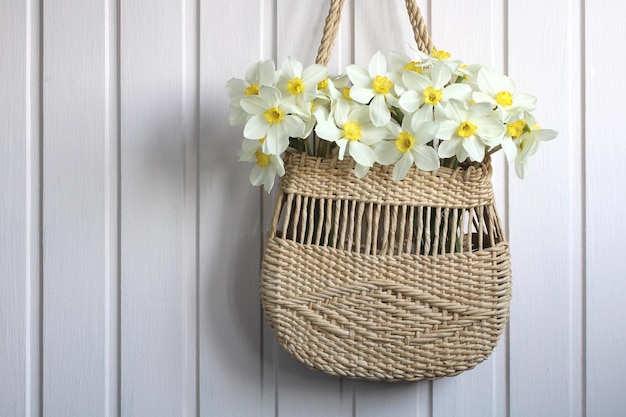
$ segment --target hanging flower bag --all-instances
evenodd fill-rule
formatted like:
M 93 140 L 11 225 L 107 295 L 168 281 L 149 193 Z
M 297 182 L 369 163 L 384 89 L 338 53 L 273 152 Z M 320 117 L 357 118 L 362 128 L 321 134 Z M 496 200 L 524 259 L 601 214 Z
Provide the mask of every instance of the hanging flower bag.
M 271 188 L 276 174 L 282 176 L 264 252 L 261 279 L 261 301 L 265 315 L 280 345 L 301 363 L 332 375 L 385 381 L 434 379 L 471 369 L 490 355 L 507 322 L 511 295 L 511 272 L 509 246 L 496 208 L 491 180 L 490 154 L 502 148 L 520 176 L 527 170 L 527 157 L 535 152 L 540 141 L 556 137 L 555 131 L 538 129 L 533 120 L 534 98 L 515 91 L 509 79 L 481 66 L 464 67 L 433 47 L 415 0 L 405 0 L 419 50 L 420 61 L 413 61 L 402 53 L 390 54 L 392 69 L 388 72 L 383 55 L 377 52 L 367 70 L 354 66 L 347 67 L 347 76 L 328 78 L 325 69 L 337 30 L 343 0 L 332 0 L 316 64 L 305 69 L 290 57 L 278 74 L 269 60 L 255 64 L 244 80 L 231 80 L 228 85 L 232 108 L 231 123 L 245 124 L 241 159 L 255 162 L 250 178 L 253 184 Z

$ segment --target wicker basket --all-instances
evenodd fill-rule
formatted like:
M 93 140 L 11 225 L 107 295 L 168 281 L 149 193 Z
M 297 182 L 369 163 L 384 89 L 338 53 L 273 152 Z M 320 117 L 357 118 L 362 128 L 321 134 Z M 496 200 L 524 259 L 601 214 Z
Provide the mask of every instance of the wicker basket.
M 287 158 L 264 253 L 261 280 L 261 301 L 266 317 L 282 347 L 306 366 L 337 376 L 392 381 L 411 381 L 451 376 L 472 368 L 490 356 L 506 324 L 511 296 L 511 277 L 509 249 L 494 203 L 490 161 L 466 170 L 441 168 L 434 172 L 424 172 L 413 167 L 401 182 L 392 181 L 392 167 L 375 165 L 366 177 L 359 179 L 354 176 L 354 162 L 349 157 L 341 161 L 291 154 Z M 344 0 L 332 0 L 316 62 L 328 65 Z M 433 45 L 415 0 L 405 0 L 417 45 L 423 51 L 431 50 Z
M 305 365 L 333 375 L 378 380 L 421 380 L 455 375 L 484 361 L 492 351 L 507 321 L 511 292 L 509 249 L 494 204 L 490 165 L 465 170 L 441 168 L 436 172 L 424 172 L 413 168 L 401 183 L 392 182 L 392 168 L 375 165 L 367 177 L 358 180 L 353 174 L 353 161 L 324 160 L 303 155 L 291 155 L 286 162 L 286 174 L 282 179 L 264 255 L 261 282 L 261 300 L 266 317 L 282 347 Z

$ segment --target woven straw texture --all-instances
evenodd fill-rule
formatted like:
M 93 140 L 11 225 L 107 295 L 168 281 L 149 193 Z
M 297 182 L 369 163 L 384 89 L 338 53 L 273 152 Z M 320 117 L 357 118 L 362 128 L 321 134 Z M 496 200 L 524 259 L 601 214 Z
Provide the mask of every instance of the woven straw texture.
M 307 366 L 337 376 L 390 381 L 411 381 L 451 376 L 472 368 L 487 358 L 492 351 L 507 321 L 511 294 L 511 278 L 509 250 L 494 204 L 490 163 L 466 170 L 441 168 L 435 172 L 423 172 L 414 167 L 403 181 L 396 183 L 392 181 L 392 168 L 375 165 L 364 179 L 354 177 L 353 160 L 327 160 L 294 154 L 288 157 L 265 249 L 261 280 L 261 301 L 266 317 L 282 347 Z

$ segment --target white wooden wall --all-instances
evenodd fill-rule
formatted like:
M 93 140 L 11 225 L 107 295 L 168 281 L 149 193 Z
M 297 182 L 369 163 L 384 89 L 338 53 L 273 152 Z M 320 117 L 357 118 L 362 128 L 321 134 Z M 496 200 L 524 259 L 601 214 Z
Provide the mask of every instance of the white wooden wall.
M 259 309 L 258 282 L 262 240 L 272 199 L 248 184 L 248 166 L 236 162 L 242 129 L 229 127 L 225 82 L 233 76 L 241 77 L 252 61 L 293 55 L 310 64 L 314 58 L 327 8 L 326 0 L 1 0 L 0 9 L 0 416 L 308 416 L 341 417 L 626 416 L 626 326 L 624 302 L 626 279 L 624 202 L 626 85 L 623 81 L 626 3 L 619 0 L 419 0 L 438 46 L 469 62 L 487 63 L 512 76 L 520 89 L 539 96 L 538 118 L 542 125 L 560 131 L 559 139 L 545 144 L 532 162 L 531 176 L 520 182 L 499 156 L 495 163 L 498 204 L 509 232 L 514 262 L 514 296 L 509 327 L 490 360 L 455 378 L 408 384 L 385 384 L 336 379 L 305 369 L 277 348 Z M 348 0 L 330 70 L 335 73 L 351 62 L 365 64 L 375 49 L 407 51 L 412 38 L 401 0 Z

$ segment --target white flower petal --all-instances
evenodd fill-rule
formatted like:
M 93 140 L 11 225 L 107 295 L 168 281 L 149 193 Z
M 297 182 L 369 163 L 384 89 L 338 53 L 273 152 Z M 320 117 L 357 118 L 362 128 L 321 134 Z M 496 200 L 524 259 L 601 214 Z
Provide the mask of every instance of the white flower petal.
M 254 80 L 259 86 L 264 85 L 272 85 L 276 80 L 276 73 L 274 63 L 272 60 L 265 60 L 259 65 L 258 72 L 258 76 Z
M 476 119 L 482 118 L 489 115 L 493 110 L 491 105 L 487 103 L 475 103 L 477 104 L 470 105 L 468 109 L 467 116 L 466 120 L 473 121 L 478 120 Z
M 243 132 L 243 136 L 248 139 L 254 139 L 258 140 L 266 136 L 269 129 L 270 125 L 267 121 L 264 116 L 253 116 L 246 124 Z
M 248 113 L 252 115 L 262 115 L 269 108 L 267 103 L 259 96 L 248 96 L 241 99 L 240 104 L 241 108 Z
M 412 113 L 418 110 L 419 106 L 424 103 L 423 96 L 422 94 L 418 94 L 416 91 L 410 90 L 403 93 L 399 99 L 399 105 L 401 109 L 407 112 Z
M 325 79 L 328 75 L 328 70 L 325 66 L 318 64 L 314 64 L 304 69 L 302 76 L 303 81 L 312 82 L 316 84 L 320 82 Z
M 378 75 L 384 75 L 387 70 L 387 66 L 386 59 L 384 55 L 381 51 L 377 51 L 373 56 L 370 61 L 368 69 L 369 69 L 369 74 L 371 78 L 375 78 Z
M 384 96 L 380 95 L 376 95 L 370 104 L 369 112 L 372 122 L 375 126 L 380 127 L 385 125 L 390 122 L 391 116 L 390 111 L 388 107 Z
M 410 169 L 414 162 L 412 152 L 406 152 L 396 163 L 393 170 L 393 180 L 397 182 L 403 179 L 406 175 Z
M 363 68 L 357 65 L 350 65 L 346 68 L 346 72 L 350 80 L 354 86 L 365 87 L 371 87 L 372 80 L 369 75 L 367 71 Z
M 244 111 L 241 107 L 232 107 L 231 112 L 229 116 L 229 124 L 233 126 L 238 125 L 242 125 L 246 123 L 248 119 L 249 115 L 248 113 Z
M 377 162 L 383 165 L 389 165 L 393 164 L 398 161 L 402 155 L 402 153 L 398 151 L 396 146 L 393 141 L 384 141 L 377 144 L 374 149 Z
M 429 146 L 423 146 L 417 145 L 412 149 L 413 157 L 418 168 L 427 171 L 431 171 L 435 170 L 439 168 L 439 158 L 437 153 L 433 147 Z
M 459 127 L 459 123 L 453 120 L 446 120 L 440 124 L 438 132 L 436 136 L 441 139 L 447 140 L 453 137 L 457 132 Z
M 304 137 L 305 125 L 304 121 L 300 118 L 296 116 L 292 116 L 288 115 L 289 116 L 284 116 L 282 121 L 280 124 L 284 126 L 289 137 Z
M 334 123 L 328 121 L 324 121 L 317 124 L 315 131 L 318 136 L 323 139 L 330 141 L 337 141 L 343 137 L 343 131 L 336 127 Z
M 365 87 L 354 85 L 350 90 L 350 97 L 355 101 L 364 104 L 368 104 L 376 94 L 375 93 L 371 86 Z
M 453 99 L 465 102 L 469 100 L 472 95 L 472 90 L 470 86 L 466 84 L 452 84 L 442 89 L 443 96 L 443 100 L 447 101 Z
M 432 83 L 433 81 L 433 87 L 438 90 L 442 89 L 444 85 L 445 85 L 451 80 L 452 72 L 448 66 L 444 65 L 435 65 L 431 73 Z
M 502 139 L 501 145 L 506 157 L 509 164 L 515 161 L 515 160 L 517 156 L 517 148 L 514 143 L 512 139 L 512 138 L 507 136 Z
M 289 145 L 289 136 L 284 125 L 282 124 L 272 125 L 268 131 L 266 138 L 263 144 L 263 152 L 269 155 L 280 155 L 286 150 Z
M 233 99 L 238 103 L 241 98 L 245 96 L 245 91 L 248 87 L 248 83 L 242 79 L 232 78 L 227 82 L 226 87 L 227 94 L 232 103 Z
M 485 149 L 484 145 L 479 141 L 477 137 L 471 136 L 463 140 L 463 147 L 467 152 L 471 160 L 476 162 L 480 162 L 484 159 Z
M 280 101 L 282 96 L 280 92 L 276 87 L 270 86 L 261 86 L 259 89 L 259 96 L 271 107 L 277 107 Z
M 362 178 L 366 176 L 368 174 L 370 167 L 367 166 L 361 165 L 357 163 L 355 166 L 354 171 L 356 177 L 358 178 Z
M 374 151 L 372 148 L 357 141 L 350 141 L 348 144 L 348 151 L 350 156 L 358 163 L 362 165 L 370 167 L 375 162 L 376 158 Z
M 453 120 L 459 124 L 463 123 L 463 122 L 467 121 L 468 110 L 465 103 L 461 102 L 457 100 L 450 100 L 445 106 L 445 111 L 448 118 Z
M 283 69 L 283 77 L 290 79 L 297 77 L 301 78 L 303 65 L 298 61 L 294 57 L 288 56 L 283 62 L 282 71 Z
M 402 80 L 407 89 L 415 91 L 419 93 L 423 92 L 427 88 L 431 85 L 431 80 L 423 75 L 410 71 L 405 71 L 402 75 Z
M 376 127 L 370 124 L 368 125 L 361 125 L 361 130 L 362 136 L 360 142 L 366 145 L 371 146 L 377 143 L 383 139 L 388 136 L 387 130 L 382 127 Z
M 551 140 L 557 137 L 558 136 L 558 132 L 554 130 L 550 129 L 538 129 L 540 130 L 535 130 L 532 132 L 537 140 L 540 141 L 546 141 Z
M 506 131 L 505 127 L 499 120 L 487 118 L 482 118 L 479 122 L 476 133 L 488 146 L 495 146 L 499 144 L 502 138 Z
M 462 143 L 463 139 L 459 137 L 460 138 L 454 138 L 440 142 L 438 149 L 438 155 L 443 158 L 448 158 L 456 155 L 459 147 L 462 147 Z
M 439 124 L 435 122 L 427 121 L 428 122 L 417 123 L 413 124 L 412 129 L 414 132 L 414 137 L 416 144 L 420 145 L 424 145 L 434 139 L 439 131 Z

